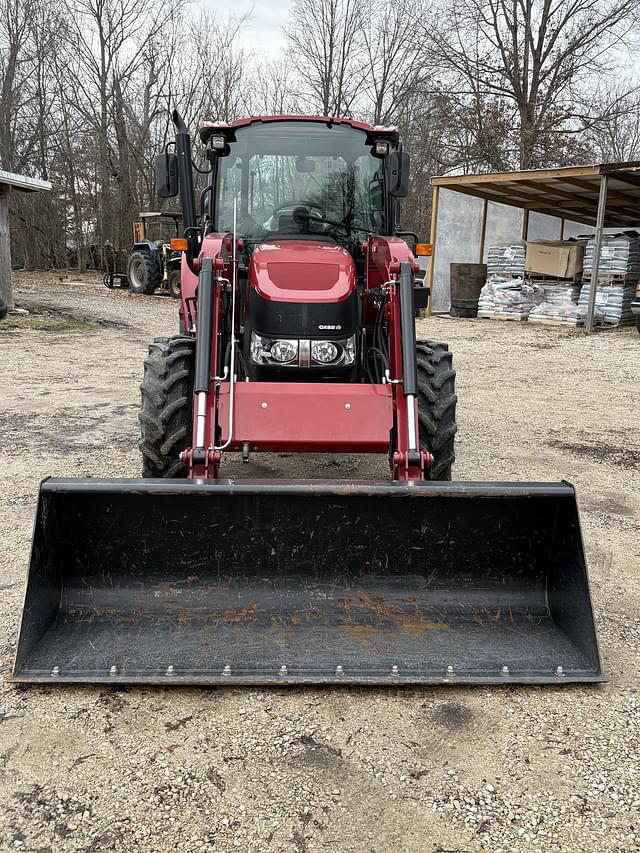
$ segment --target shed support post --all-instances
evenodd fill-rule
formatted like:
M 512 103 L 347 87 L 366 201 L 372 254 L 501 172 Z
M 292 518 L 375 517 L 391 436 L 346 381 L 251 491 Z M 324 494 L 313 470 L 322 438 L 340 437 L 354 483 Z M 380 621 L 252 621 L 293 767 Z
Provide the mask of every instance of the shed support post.
M 14 306 L 12 292 L 11 261 L 11 253 L 9 223 L 9 189 L 5 186 L 0 186 L 0 300 L 6 303 L 10 311 Z
M 483 205 L 483 209 L 481 226 L 480 243 L 479 258 L 478 262 L 482 264 L 484 256 L 486 237 L 486 232 L 488 208 L 488 200 L 485 198 Z
M 587 333 L 591 333 L 593 329 L 594 323 L 595 305 L 599 270 L 599 264 L 606 208 L 607 204 L 608 184 L 608 175 L 602 175 L 600 181 L 600 186 L 593 254 L 586 326 Z
M 521 235 L 521 240 L 526 241 L 528 237 L 529 215 L 529 209 L 524 207 L 523 212 Z
M 428 275 L 428 280 L 429 294 L 427 312 L 427 316 L 431 316 L 433 308 L 433 288 L 434 272 L 436 256 L 437 224 L 439 201 L 439 186 L 433 186 L 430 236 L 430 243 L 432 247 L 432 253 L 429 264 Z

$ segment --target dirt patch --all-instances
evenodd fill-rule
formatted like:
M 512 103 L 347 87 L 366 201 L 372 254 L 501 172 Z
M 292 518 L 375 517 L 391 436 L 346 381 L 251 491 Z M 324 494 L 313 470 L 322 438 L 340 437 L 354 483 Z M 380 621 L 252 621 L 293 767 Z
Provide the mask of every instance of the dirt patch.
M 117 411 L 115 408 L 101 416 L 92 416 L 83 411 L 75 410 L 60 411 L 49 416 L 41 415 L 36 418 L 22 413 L 0 411 L 0 434 L 4 435 L 3 450 L 13 453 L 24 452 L 30 448 L 34 440 L 40 440 L 48 453 L 65 456 L 71 453 L 87 453 L 105 449 L 105 444 L 110 443 L 116 446 L 136 446 L 136 433 L 123 427 L 122 431 L 118 431 L 118 424 L 131 421 L 131 410 Z M 97 435 L 96 431 L 103 431 L 107 434 Z
M 455 731 L 470 726 L 474 720 L 474 716 L 472 711 L 460 702 L 448 702 L 439 706 L 432 712 L 431 717 L 434 723 L 448 730 Z
M 627 469 L 634 469 L 640 466 L 640 450 L 624 447 L 610 445 L 602 442 L 598 442 L 589 444 L 568 442 L 556 440 L 547 441 L 548 446 L 561 450 L 565 450 L 579 456 L 585 456 L 596 461 L 615 465 Z

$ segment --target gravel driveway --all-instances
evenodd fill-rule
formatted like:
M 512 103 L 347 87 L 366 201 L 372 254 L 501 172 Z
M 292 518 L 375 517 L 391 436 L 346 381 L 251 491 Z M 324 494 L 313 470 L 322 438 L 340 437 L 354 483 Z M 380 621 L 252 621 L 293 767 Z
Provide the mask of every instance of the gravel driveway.
M 14 652 L 39 481 L 46 475 L 119 477 L 139 475 L 137 411 L 141 365 L 149 339 L 178 330 L 176 302 L 104 289 L 96 276 L 16 275 L 16 301 L 34 312 L 26 322 L 1 324 L 0 469 L 0 850 L 59 851 L 377 851 L 627 851 L 640 850 L 640 592 L 640 337 L 633 328 L 593 335 L 508 322 L 431 319 L 419 322 L 419 335 L 450 341 L 458 370 L 459 436 L 455 474 L 459 479 L 569 480 L 577 486 L 604 667 L 610 680 L 601 687 L 366 689 L 179 689 L 19 688 L 5 683 Z M 387 477 L 385 464 L 352 457 L 267 458 L 255 463 L 252 476 Z M 223 468 L 226 475 L 248 474 L 234 461 Z

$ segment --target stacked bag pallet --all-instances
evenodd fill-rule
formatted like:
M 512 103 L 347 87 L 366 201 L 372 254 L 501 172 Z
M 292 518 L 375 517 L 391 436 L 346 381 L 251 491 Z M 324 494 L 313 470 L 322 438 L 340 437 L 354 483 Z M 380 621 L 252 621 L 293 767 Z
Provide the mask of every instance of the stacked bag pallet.
M 527 282 L 521 277 L 509 278 L 493 274 L 487 281 L 481 292 L 478 305 L 478 317 L 484 318 L 510 320 L 527 320 L 530 312 L 535 305 L 541 301 L 542 295 L 540 288 Z
M 633 324 L 635 319 L 631 308 L 636 288 L 635 284 L 611 284 L 597 285 L 595 304 L 595 313 L 605 325 L 616 326 Z M 581 288 L 578 305 L 586 314 L 588 307 L 590 283 L 585 283 Z
M 585 238 L 577 241 L 535 241 L 497 244 L 487 249 L 487 282 L 481 291 L 478 306 L 478 318 L 525 320 L 538 324 L 581 326 L 586 322 L 595 240 Z M 636 231 L 602 237 L 594 317 L 595 324 L 616 326 L 635 322 L 631 307 L 640 277 L 640 235 Z
M 595 305 L 597 315 L 601 316 L 603 323 L 610 326 L 628 325 L 634 323 L 634 316 L 631 309 L 637 283 L 640 279 L 640 235 L 636 232 L 629 232 L 603 236 L 600 253 Z M 587 244 L 585 255 L 584 274 L 584 283 L 580 293 L 579 305 L 586 312 L 588 304 L 591 276 L 593 265 L 595 242 L 592 238 Z
M 523 277 L 525 268 L 525 258 L 526 244 L 522 241 L 511 243 L 502 243 L 489 246 L 487 252 L 487 276 L 497 275 L 503 277 Z
M 586 315 L 579 306 L 578 302 L 581 288 L 579 284 L 562 280 L 553 281 L 545 280 L 540 286 L 543 292 L 543 300 L 531 310 L 528 320 L 532 323 L 547 325 L 565 325 L 577 326 L 582 324 Z
M 524 280 L 526 245 L 522 240 L 510 243 L 502 243 L 489 246 L 487 252 L 487 282 L 481 291 L 478 306 L 478 317 L 495 319 L 526 320 L 531 307 L 535 304 L 533 291 Z
M 640 237 L 636 231 L 611 235 L 606 235 L 602 238 L 598 270 L 598 281 L 604 283 L 610 281 L 620 283 L 620 279 L 630 282 L 640 280 Z M 584 261 L 584 272 L 585 278 L 590 277 L 592 271 L 595 243 L 594 239 L 590 239 L 586 247 Z

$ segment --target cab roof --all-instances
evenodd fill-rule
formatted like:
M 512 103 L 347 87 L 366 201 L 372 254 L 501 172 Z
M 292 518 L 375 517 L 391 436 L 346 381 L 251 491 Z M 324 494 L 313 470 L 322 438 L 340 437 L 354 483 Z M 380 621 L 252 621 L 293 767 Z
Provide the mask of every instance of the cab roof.
M 367 133 L 367 142 L 373 143 L 377 139 L 385 139 L 396 145 L 399 140 L 399 134 L 397 128 L 393 126 L 372 125 L 352 119 L 321 116 L 284 115 L 276 115 L 272 116 L 255 116 L 239 119 L 229 123 L 225 122 L 204 122 L 200 130 L 200 139 L 205 145 L 213 134 L 223 134 L 228 141 L 233 141 L 237 129 L 254 124 L 278 122 L 301 122 L 322 123 L 330 127 L 337 125 L 345 125 Z

